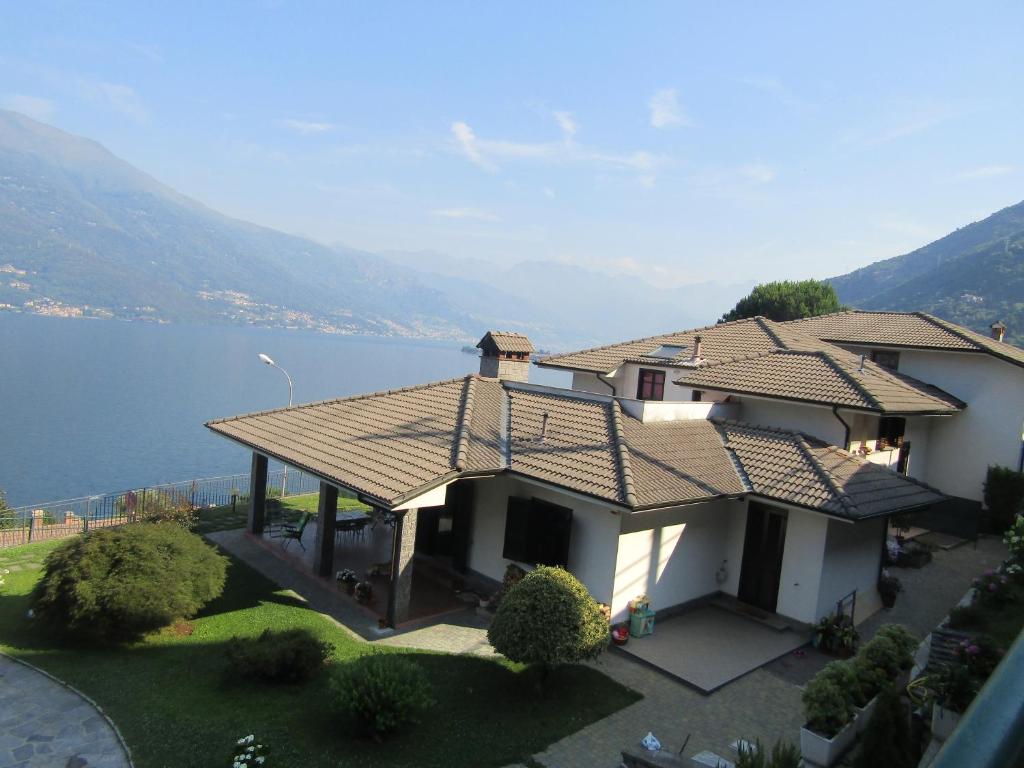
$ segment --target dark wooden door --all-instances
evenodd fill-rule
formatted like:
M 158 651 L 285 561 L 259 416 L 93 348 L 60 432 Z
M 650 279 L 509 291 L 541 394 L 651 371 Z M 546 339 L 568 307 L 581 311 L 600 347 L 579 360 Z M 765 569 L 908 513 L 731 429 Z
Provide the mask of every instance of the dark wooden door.
M 775 612 L 780 584 L 787 520 L 786 511 L 751 502 L 748 507 L 747 523 L 738 595 L 739 600 L 769 612 Z

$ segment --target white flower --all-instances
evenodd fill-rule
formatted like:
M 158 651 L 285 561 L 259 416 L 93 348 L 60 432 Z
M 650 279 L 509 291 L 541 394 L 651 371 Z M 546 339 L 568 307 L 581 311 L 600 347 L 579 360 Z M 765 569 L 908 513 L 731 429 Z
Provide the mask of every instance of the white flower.
M 241 737 L 237 742 L 238 745 L 242 745 L 246 743 L 246 741 L 245 737 Z
M 261 765 L 265 762 L 266 758 L 262 756 L 260 756 L 255 759 L 256 764 Z
M 30 608 L 27 612 L 26 614 L 28 619 L 33 619 L 35 615 L 35 614 L 34 610 Z
M 254 736 L 255 735 L 251 734 L 246 737 L 246 743 L 252 743 L 254 740 Z
M 236 760 L 233 764 L 232 768 L 241 768 L 242 764 Z
M 255 747 L 251 746 L 249 746 L 246 751 L 251 753 L 255 751 Z

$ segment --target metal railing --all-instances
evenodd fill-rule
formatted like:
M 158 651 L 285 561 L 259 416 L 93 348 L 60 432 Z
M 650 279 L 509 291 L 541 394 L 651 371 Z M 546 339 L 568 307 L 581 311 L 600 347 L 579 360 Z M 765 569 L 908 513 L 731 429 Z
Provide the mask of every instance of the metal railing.
M 230 505 L 233 500 L 247 499 L 249 492 L 249 473 L 235 475 L 206 478 L 11 508 L 0 512 L 0 548 L 44 540 L 64 538 L 86 532 L 92 528 L 116 526 L 147 517 L 159 511 L 193 510 Z M 301 471 L 284 469 L 268 472 L 268 497 L 280 497 L 287 476 L 286 493 L 289 497 L 319 492 L 319 478 Z

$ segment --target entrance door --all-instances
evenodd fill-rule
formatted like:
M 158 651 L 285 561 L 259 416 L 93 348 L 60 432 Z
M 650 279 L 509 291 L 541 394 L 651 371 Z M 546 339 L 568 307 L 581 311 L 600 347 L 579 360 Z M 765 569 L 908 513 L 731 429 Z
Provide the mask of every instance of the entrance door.
M 775 612 L 780 582 L 787 521 L 786 511 L 752 502 L 748 506 L 746 533 L 738 594 L 739 600 L 769 612 Z

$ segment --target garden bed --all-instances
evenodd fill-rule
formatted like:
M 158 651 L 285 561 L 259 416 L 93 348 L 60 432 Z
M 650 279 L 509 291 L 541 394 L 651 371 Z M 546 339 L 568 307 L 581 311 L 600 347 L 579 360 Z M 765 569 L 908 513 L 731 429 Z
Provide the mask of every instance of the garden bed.
M 556 670 L 539 699 L 530 671 L 506 662 L 477 657 L 407 652 L 427 673 L 438 705 L 423 715 L 422 722 L 381 745 L 353 735 L 351 723 L 331 706 L 327 674 L 303 686 L 268 687 L 253 683 L 227 683 L 225 647 L 232 636 L 255 637 L 265 629 L 305 628 L 332 646 L 332 665 L 344 664 L 369 652 L 371 646 L 356 639 L 243 563 L 232 560 L 225 592 L 191 622 L 191 634 L 164 630 L 134 644 L 115 649 L 61 647 L 25 620 L 29 593 L 40 575 L 37 565 L 57 543 L 49 542 L 0 551 L 0 568 L 16 565 L 0 595 L 0 650 L 26 660 L 77 687 L 98 702 L 120 728 L 139 768 L 166 766 L 223 766 L 238 737 L 254 732 L 273 749 L 269 766 L 499 766 L 525 761 L 555 741 L 638 700 L 636 694 L 589 667 L 573 666 Z

